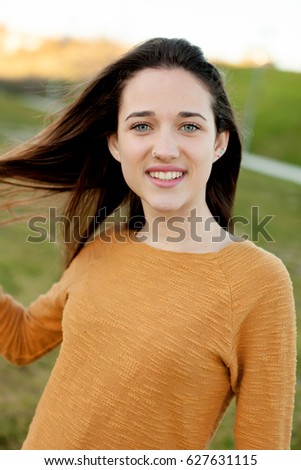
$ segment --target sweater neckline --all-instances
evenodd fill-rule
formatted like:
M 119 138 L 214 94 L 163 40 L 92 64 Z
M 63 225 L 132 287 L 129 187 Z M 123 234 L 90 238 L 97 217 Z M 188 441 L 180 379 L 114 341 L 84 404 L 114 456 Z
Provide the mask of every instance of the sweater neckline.
M 249 246 L 251 242 L 247 239 L 237 238 L 236 240 L 220 249 L 219 251 L 210 251 L 201 253 L 184 251 L 179 251 L 169 250 L 153 246 L 141 241 L 135 238 L 134 231 L 130 231 L 132 232 L 129 236 L 129 242 L 142 252 L 148 253 L 154 256 L 158 256 L 184 258 L 211 259 L 221 258 L 235 251 L 242 245 Z

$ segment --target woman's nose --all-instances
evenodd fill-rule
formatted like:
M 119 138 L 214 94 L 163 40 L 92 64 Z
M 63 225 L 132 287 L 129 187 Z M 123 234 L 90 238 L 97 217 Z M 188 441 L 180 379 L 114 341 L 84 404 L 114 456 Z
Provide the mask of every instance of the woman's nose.
M 157 142 L 155 143 L 153 147 L 152 154 L 153 158 L 155 158 L 167 161 L 173 159 L 178 158 L 179 154 L 179 151 L 178 146 L 176 140 L 170 135 L 168 135 L 164 134 L 166 135 L 161 135 Z

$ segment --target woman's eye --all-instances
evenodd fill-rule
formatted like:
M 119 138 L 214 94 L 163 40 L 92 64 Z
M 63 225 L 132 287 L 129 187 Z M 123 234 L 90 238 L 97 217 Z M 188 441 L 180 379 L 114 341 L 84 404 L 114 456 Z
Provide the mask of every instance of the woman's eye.
M 133 124 L 131 127 L 131 129 L 134 129 L 140 132 L 145 132 L 149 130 L 150 130 L 150 126 L 148 124 L 144 123 L 139 123 L 137 124 Z
M 190 123 L 188 124 L 184 124 L 182 127 L 182 129 L 186 132 L 190 132 L 188 133 L 194 132 L 200 129 L 199 126 L 198 126 L 194 124 Z

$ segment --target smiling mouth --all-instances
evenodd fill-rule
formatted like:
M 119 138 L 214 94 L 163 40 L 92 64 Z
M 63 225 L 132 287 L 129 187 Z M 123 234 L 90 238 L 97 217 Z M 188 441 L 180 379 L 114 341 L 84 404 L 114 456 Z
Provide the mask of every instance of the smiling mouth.
M 185 172 L 172 171 L 168 171 L 170 172 L 148 172 L 149 175 L 153 178 L 164 181 L 168 181 L 178 179 L 183 177 L 184 173 Z

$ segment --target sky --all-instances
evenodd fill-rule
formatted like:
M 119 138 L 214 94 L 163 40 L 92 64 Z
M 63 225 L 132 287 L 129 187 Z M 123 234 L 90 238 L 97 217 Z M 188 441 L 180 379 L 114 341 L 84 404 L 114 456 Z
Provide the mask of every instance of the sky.
M 182 37 L 200 46 L 207 57 L 211 60 L 221 60 L 235 63 L 250 55 L 257 60 L 259 64 L 269 60 L 274 62 L 277 67 L 286 70 L 293 70 L 301 72 L 301 55 L 300 51 L 301 39 L 301 0 L 148 0 L 52 0 L 47 2 L 39 0 L 6 0 L 0 7 L 0 23 L 14 32 L 21 32 L 41 36 L 72 36 L 86 38 L 105 38 L 126 43 L 130 46 L 155 36 Z

